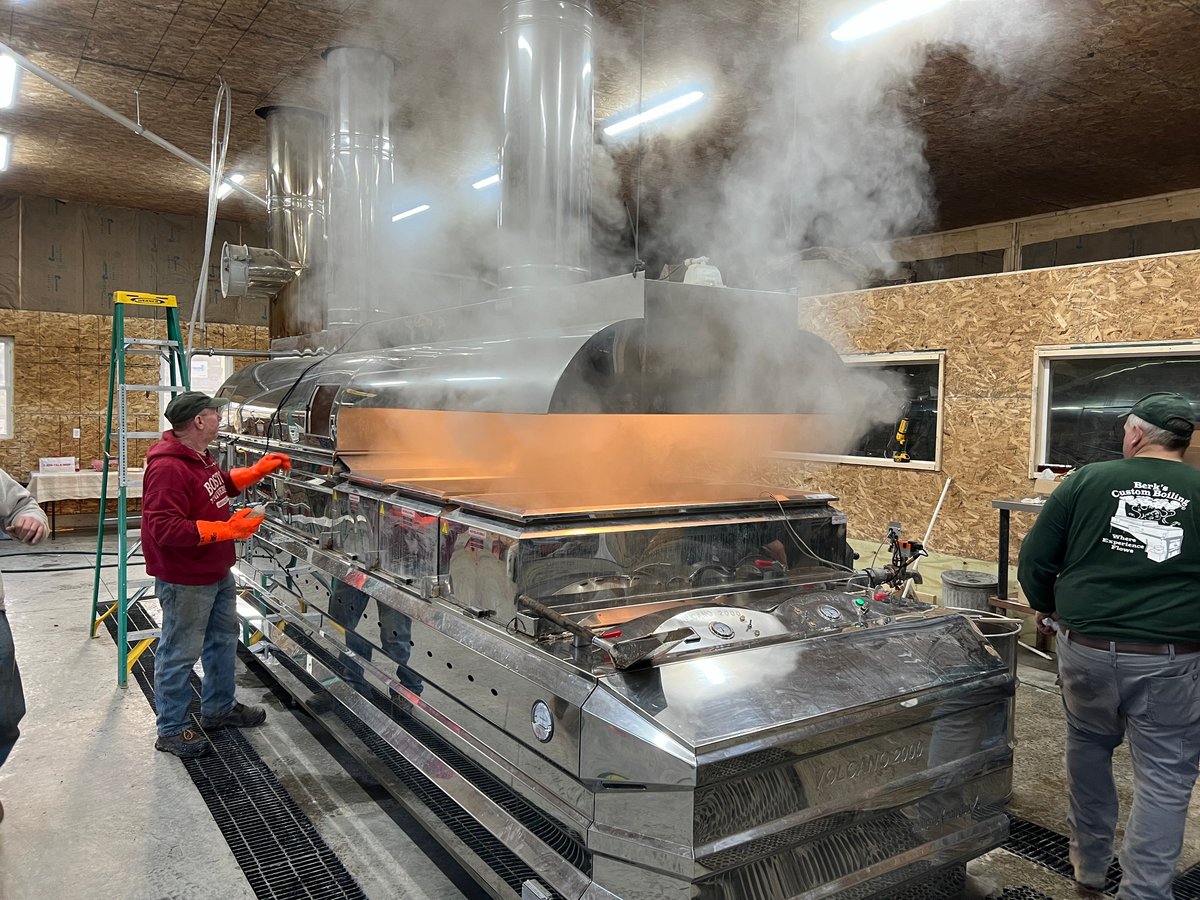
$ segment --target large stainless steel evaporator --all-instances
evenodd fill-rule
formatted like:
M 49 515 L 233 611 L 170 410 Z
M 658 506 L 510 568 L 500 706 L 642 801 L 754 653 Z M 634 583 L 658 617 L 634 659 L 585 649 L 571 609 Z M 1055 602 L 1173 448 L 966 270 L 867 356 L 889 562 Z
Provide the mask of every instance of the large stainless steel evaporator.
M 221 390 L 232 401 L 223 446 L 229 463 L 243 465 L 276 448 L 292 454 L 295 467 L 252 488 L 247 504 L 267 504 L 268 520 L 245 548 L 237 570 L 247 634 L 264 635 L 269 671 L 373 770 L 494 896 L 704 900 L 957 896 L 965 861 L 1003 842 L 1013 759 L 1008 727 L 1014 676 L 968 619 L 880 592 L 854 571 L 844 518 L 829 495 L 663 475 L 677 469 L 669 435 L 689 430 L 711 444 L 756 451 L 776 426 L 804 434 L 832 419 L 848 376 L 828 344 L 795 329 L 795 299 L 626 278 L 584 286 L 604 302 L 564 301 L 554 314 L 525 315 L 520 297 L 458 314 L 371 327 L 377 343 L 407 339 L 402 349 L 346 350 L 323 359 L 276 360 L 240 370 Z M 454 336 L 467 319 L 489 332 L 485 341 Z M 815 373 L 820 390 L 794 388 Z M 748 384 L 731 376 L 756 369 Z

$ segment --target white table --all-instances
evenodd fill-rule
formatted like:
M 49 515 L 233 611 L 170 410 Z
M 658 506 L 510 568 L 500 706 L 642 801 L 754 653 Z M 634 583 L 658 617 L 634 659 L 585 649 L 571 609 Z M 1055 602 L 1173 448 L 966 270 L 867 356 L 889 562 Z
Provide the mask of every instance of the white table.
M 51 473 L 31 472 L 27 490 L 37 502 L 50 504 L 52 539 L 56 534 L 56 501 L 70 499 L 100 499 L 104 473 L 89 469 L 75 472 Z M 127 498 L 141 498 L 143 469 L 128 469 L 126 492 Z M 107 475 L 107 499 L 118 497 L 119 486 L 116 471 L 110 471 Z

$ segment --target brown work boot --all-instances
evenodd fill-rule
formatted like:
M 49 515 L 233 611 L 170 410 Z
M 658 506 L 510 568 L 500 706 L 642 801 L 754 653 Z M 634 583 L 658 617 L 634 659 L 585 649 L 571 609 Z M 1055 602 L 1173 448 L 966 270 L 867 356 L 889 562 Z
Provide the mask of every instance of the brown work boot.
M 264 708 L 235 702 L 234 706 L 225 714 L 218 716 L 209 716 L 201 715 L 198 720 L 201 727 L 205 729 L 216 729 L 228 727 L 243 728 L 261 725 L 266 720 L 266 712 Z
M 211 747 L 201 732 L 191 728 L 186 728 L 178 734 L 158 737 L 155 744 L 157 750 L 171 753 L 183 759 L 192 759 L 201 757 L 210 752 Z

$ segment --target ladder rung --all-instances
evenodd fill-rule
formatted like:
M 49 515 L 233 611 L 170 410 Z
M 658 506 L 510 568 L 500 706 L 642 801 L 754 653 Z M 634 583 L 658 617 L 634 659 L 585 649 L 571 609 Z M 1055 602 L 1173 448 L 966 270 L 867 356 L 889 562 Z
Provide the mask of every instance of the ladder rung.
M 128 348 L 134 345 L 153 346 L 161 347 L 162 346 L 168 346 L 175 347 L 179 346 L 180 342 L 173 340 L 152 339 L 132 338 L 124 338 L 124 345 Z
M 161 357 L 164 356 L 164 351 L 159 349 L 153 349 L 145 348 L 141 349 L 137 348 L 127 348 L 125 352 L 128 355 L 148 355 Z M 182 356 L 182 351 L 179 352 Z
M 174 385 L 153 385 L 131 384 L 119 384 L 119 388 L 127 392 L 130 391 L 183 391 L 182 386 Z
M 153 629 L 147 629 L 127 632 L 126 638 L 127 642 L 133 643 L 148 638 L 157 638 L 161 636 L 161 629 L 157 628 Z
M 128 439 L 158 439 L 162 437 L 162 433 L 157 431 L 137 432 L 130 431 L 125 433 L 124 437 Z

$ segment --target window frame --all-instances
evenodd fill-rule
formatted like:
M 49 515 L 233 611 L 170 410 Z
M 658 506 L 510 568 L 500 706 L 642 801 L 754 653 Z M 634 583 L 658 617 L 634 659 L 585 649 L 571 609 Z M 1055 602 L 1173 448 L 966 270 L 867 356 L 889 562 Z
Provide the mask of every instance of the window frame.
M 907 351 L 887 351 L 863 353 L 842 354 L 841 358 L 847 366 L 872 366 L 881 367 L 912 363 L 928 363 L 938 365 L 938 389 L 936 415 L 935 460 L 912 460 L 906 463 L 878 457 L 866 457 L 849 454 L 832 454 L 780 451 L 770 455 L 774 458 L 908 470 L 929 471 L 941 471 L 942 466 L 944 422 L 945 349 Z
M 191 358 L 189 364 L 189 383 L 194 377 L 195 372 L 191 368 L 197 360 L 203 359 L 210 364 L 215 360 L 221 360 L 220 364 L 223 374 L 222 383 L 228 379 L 235 369 L 233 357 L 222 354 L 195 353 Z M 173 396 L 172 391 L 159 391 L 159 409 L 160 429 L 164 431 L 172 427 L 165 417 L 165 410 Z M 160 362 L 160 384 L 169 385 L 170 373 L 168 368 L 169 360 L 164 355 Z M 198 390 L 203 389 L 193 385 L 191 389 Z M 184 391 L 180 386 L 179 391 Z
M 0 336 L 0 344 L 3 344 L 5 349 L 4 354 L 5 359 L 3 369 L 0 373 L 1 385 L 5 391 L 6 405 L 4 422 L 5 426 L 0 432 L 0 440 L 9 440 L 15 438 L 14 406 L 14 368 L 15 338 L 11 336 Z
M 1034 347 L 1032 379 L 1032 414 L 1028 463 L 1028 476 L 1035 479 L 1042 467 L 1054 465 L 1045 461 L 1048 439 L 1050 407 L 1050 367 L 1054 360 L 1069 358 L 1104 359 L 1126 359 L 1157 356 L 1200 356 L 1200 340 L 1183 341 L 1135 342 L 1043 345 Z

